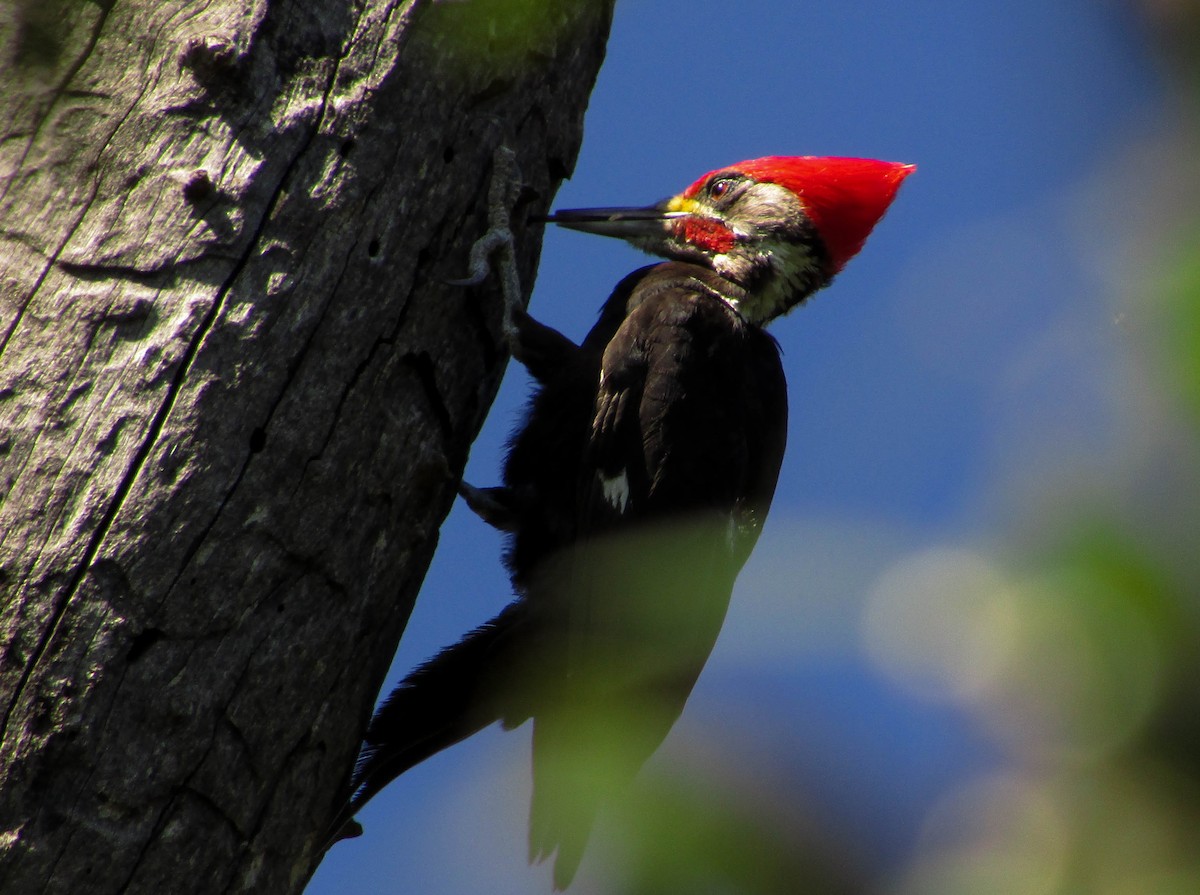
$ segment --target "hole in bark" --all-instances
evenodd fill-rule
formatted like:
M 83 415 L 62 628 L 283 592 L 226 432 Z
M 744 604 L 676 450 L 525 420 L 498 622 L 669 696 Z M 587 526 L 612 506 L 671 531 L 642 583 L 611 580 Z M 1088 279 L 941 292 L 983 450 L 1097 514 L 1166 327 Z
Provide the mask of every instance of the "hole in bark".
M 355 138 L 351 137 L 343 141 L 338 150 L 340 158 L 346 158 L 355 147 L 356 143 Z
M 265 448 L 266 442 L 266 433 L 261 427 L 257 427 L 250 433 L 249 444 L 249 449 L 252 454 L 260 453 Z
M 197 169 L 190 174 L 182 189 L 184 198 L 191 203 L 197 203 L 214 195 L 215 187 L 207 171 L 202 169 Z
M 517 199 L 514 205 L 514 210 L 535 201 L 541 197 L 541 193 L 537 190 L 527 185 L 521 188 Z
M 45 733 L 51 729 L 53 720 L 51 707 L 43 700 L 39 700 L 31 715 L 26 728 L 35 736 L 39 736 Z
M 179 64 L 194 71 L 200 80 L 211 79 L 219 75 L 232 73 L 237 61 L 237 51 L 221 37 L 220 36 L 192 37 L 187 43 L 178 58 Z
M 127 663 L 132 664 L 136 662 L 156 643 L 164 638 L 164 633 L 159 629 L 151 627 L 145 629 L 134 637 L 127 656 Z
M 377 257 L 381 249 L 380 239 L 376 238 L 370 241 L 367 248 L 368 256 L 372 258 Z
M 19 6 L 15 10 L 16 39 L 11 43 L 16 48 L 13 57 L 18 71 L 23 68 L 35 68 L 46 70 L 57 64 L 63 50 L 63 42 L 56 18 L 53 14 L 42 13 L 34 14 L 33 8 L 23 9 Z
M 455 150 L 453 146 L 448 146 L 444 149 L 443 156 L 444 163 L 448 163 L 452 162 L 455 156 Z

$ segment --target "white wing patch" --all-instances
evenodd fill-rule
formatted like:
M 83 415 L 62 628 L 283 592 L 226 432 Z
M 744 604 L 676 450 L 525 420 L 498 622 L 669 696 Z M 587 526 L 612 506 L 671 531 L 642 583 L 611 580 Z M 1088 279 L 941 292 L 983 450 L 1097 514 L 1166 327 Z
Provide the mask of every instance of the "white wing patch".
M 626 470 L 622 469 L 618 474 L 609 477 L 599 472 L 597 474 L 600 480 L 603 495 L 606 502 L 620 513 L 624 513 L 627 507 L 629 499 L 629 484 Z

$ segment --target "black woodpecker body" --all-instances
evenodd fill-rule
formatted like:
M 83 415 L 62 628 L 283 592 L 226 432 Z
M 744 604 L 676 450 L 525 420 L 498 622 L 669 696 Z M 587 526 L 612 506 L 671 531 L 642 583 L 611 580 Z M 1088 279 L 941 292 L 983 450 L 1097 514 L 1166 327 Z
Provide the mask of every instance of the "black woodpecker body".
M 548 220 L 578 230 L 617 236 L 669 260 L 637 270 L 619 283 L 581 345 L 510 307 L 512 352 L 539 382 L 525 424 L 511 442 L 501 488 L 461 487 L 464 498 L 486 521 L 511 533 L 506 560 L 518 598 L 499 615 L 410 674 L 384 702 L 371 722 L 353 782 L 354 795 L 334 825 L 338 830 L 386 783 L 421 760 L 498 720 L 508 729 L 532 718 L 534 785 L 530 823 L 530 860 L 555 856 L 555 888 L 568 886 L 579 863 L 597 808 L 607 795 L 630 779 L 670 731 L 719 634 L 736 576 L 752 550 L 770 506 L 784 452 L 787 415 L 786 386 L 777 344 L 762 328 L 824 286 L 860 248 L 912 166 L 858 159 L 770 156 L 710 172 L 678 196 L 648 208 L 562 211 Z

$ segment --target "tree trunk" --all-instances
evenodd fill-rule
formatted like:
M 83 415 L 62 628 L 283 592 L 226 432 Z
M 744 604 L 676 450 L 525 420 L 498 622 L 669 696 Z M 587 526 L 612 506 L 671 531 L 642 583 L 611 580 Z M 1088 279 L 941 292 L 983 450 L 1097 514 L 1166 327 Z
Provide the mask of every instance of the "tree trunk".
M 525 185 L 514 221 L 523 285 L 531 286 L 541 230 L 523 227 L 526 214 L 543 212 L 577 156 L 584 106 L 604 51 L 612 0 L 140 0 L 24 0 L 0 13 L 0 583 L 4 605 L 0 628 L 0 892 L 292 893 L 302 888 L 349 771 L 358 740 L 425 571 L 463 463 L 504 369 L 497 278 L 470 290 L 444 282 L 465 275 L 469 246 L 486 228 L 486 194 L 496 145 L 514 149 Z

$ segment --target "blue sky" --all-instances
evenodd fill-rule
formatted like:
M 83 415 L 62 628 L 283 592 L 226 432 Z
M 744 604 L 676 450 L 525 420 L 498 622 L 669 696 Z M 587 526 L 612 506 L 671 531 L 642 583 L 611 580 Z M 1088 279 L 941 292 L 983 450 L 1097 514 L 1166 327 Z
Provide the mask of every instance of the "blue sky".
M 889 679 L 863 645 L 863 607 L 885 570 L 922 549 L 1001 543 L 1037 509 L 1036 495 L 1109 462 L 1122 418 L 1114 384 L 1122 376 L 1112 323 L 1120 308 L 1103 261 L 1119 254 L 1126 168 L 1170 126 L 1162 87 L 1136 21 L 1118 0 L 1012 0 L 1004 4 L 862 0 L 857 4 L 622 0 L 591 105 L 576 174 L 560 191 L 555 207 L 648 203 L 678 191 L 706 170 L 767 154 L 861 155 L 919 165 L 864 250 L 830 288 L 772 328 L 784 349 L 791 408 L 789 447 L 771 520 L 736 593 L 724 634 L 683 718 L 655 762 L 686 753 L 693 743 L 778 764 L 863 845 L 867 862 L 884 877 L 905 862 L 930 805 L 963 778 L 1004 759 L 993 741 L 952 704 L 921 699 Z M 310 887 L 310 893 L 549 892 L 549 872 L 524 865 L 529 727 L 511 733 L 490 730 L 407 773 L 361 815 L 367 836 L 334 848 Z M 497 536 L 458 505 L 444 526 L 439 549 L 393 669 L 395 678 L 499 609 L 510 598 Z M 586 332 L 611 285 L 645 259 L 619 242 L 568 232 L 547 233 L 532 313 L 577 340 Z M 529 380 L 513 366 L 471 455 L 466 478 L 479 486 L 497 482 L 504 440 L 519 420 Z M 572 891 L 595 892 L 605 850 L 594 846 Z

